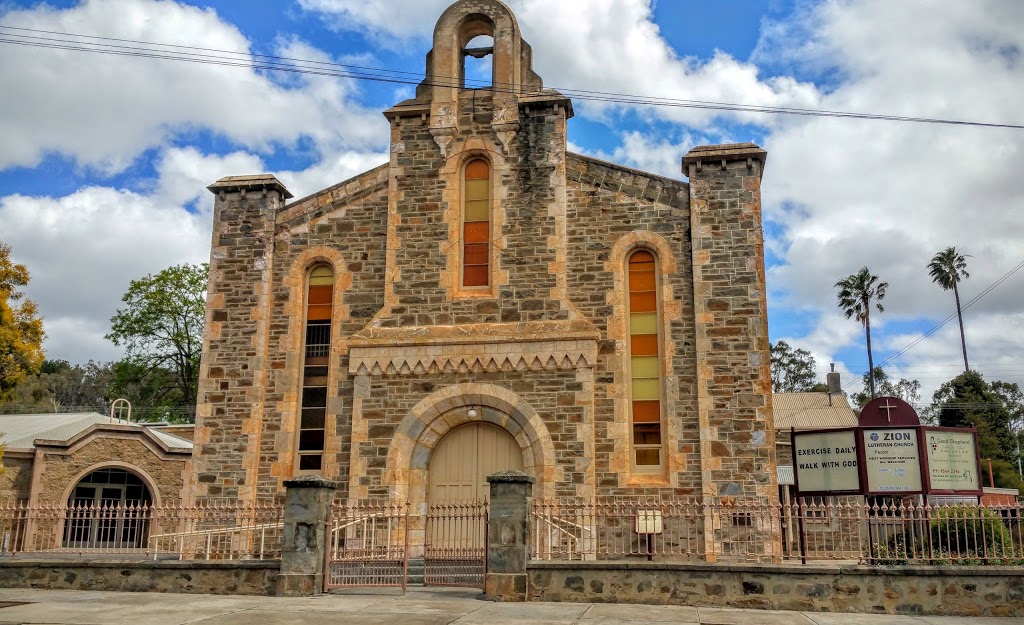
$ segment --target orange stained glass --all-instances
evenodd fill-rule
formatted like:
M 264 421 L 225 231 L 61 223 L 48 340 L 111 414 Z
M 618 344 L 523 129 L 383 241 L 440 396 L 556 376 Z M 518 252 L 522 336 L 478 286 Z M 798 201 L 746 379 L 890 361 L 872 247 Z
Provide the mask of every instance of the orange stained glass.
M 659 351 L 658 348 L 658 339 L 657 335 L 633 335 L 631 338 L 631 356 L 657 356 Z
M 468 180 L 476 180 L 489 178 L 490 174 L 489 164 L 483 159 L 474 159 L 467 164 L 465 170 L 465 178 Z
M 630 309 L 631 313 L 650 312 L 655 312 L 657 309 L 657 303 L 656 292 L 641 292 L 637 293 L 631 292 L 629 296 Z
M 633 415 L 633 419 L 634 423 L 659 423 L 661 415 L 660 402 L 656 400 L 649 401 L 632 401 Z
M 463 270 L 463 280 L 464 286 L 487 286 L 489 282 L 488 266 L 466 266 Z
M 464 249 L 464 255 L 463 259 L 466 266 L 479 265 L 488 265 L 488 246 L 485 242 L 484 244 L 467 244 Z
M 464 241 L 466 244 L 477 243 L 487 244 L 489 239 L 489 222 L 471 222 L 464 225 Z
M 631 370 L 630 391 L 632 423 L 632 442 L 634 450 L 634 464 L 638 467 L 656 467 L 661 465 L 661 376 L 659 364 L 660 349 L 658 303 L 658 286 L 655 257 L 650 251 L 638 250 L 628 258 L 628 313 L 629 317 Z
M 630 292 L 642 292 L 647 291 L 651 292 L 655 291 L 655 286 L 656 280 L 653 268 L 649 271 L 629 271 Z
M 464 170 L 463 199 L 463 234 L 462 263 L 463 285 L 468 287 L 485 286 L 489 285 L 490 217 L 490 168 L 488 163 L 481 159 L 474 159 L 467 163 Z

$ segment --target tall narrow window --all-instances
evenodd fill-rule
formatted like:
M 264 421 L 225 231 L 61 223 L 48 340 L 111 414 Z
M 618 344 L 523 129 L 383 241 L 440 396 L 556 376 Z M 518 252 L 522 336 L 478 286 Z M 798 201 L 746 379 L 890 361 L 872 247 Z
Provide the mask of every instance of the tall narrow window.
M 660 467 L 662 463 L 661 388 L 661 372 L 657 276 L 656 259 L 650 251 L 640 250 L 633 253 L 628 259 L 628 310 L 630 333 L 629 341 L 631 382 L 630 391 L 633 452 L 634 465 L 639 469 Z
M 325 437 L 325 426 L 327 415 L 328 377 L 334 276 L 333 270 L 329 266 L 319 265 L 309 273 L 307 295 L 303 379 L 298 447 L 298 467 L 300 471 L 318 471 L 322 469 Z
M 488 286 L 490 282 L 490 166 L 484 159 L 474 159 L 468 162 L 464 170 L 463 203 L 463 228 L 462 283 L 464 287 L 473 287 Z

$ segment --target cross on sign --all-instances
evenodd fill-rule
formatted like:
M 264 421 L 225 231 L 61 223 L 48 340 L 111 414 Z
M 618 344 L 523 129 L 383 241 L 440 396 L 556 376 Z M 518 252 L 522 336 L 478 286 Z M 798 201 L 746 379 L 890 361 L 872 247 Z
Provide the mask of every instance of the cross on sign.
M 887 414 L 887 421 L 891 423 L 891 410 L 899 407 L 897 405 L 892 405 L 887 399 L 885 404 L 878 407 L 880 411 L 884 409 Z

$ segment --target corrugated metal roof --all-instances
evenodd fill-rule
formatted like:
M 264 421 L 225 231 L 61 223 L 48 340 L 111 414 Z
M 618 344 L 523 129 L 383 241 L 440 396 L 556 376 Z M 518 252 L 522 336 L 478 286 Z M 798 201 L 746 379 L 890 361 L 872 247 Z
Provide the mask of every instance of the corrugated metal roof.
M 136 423 L 128 423 L 118 419 L 111 420 L 108 416 L 93 412 L 86 413 L 49 413 L 0 415 L 0 443 L 11 449 L 33 449 L 37 440 L 67 441 L 95 424 L 112 424 L 134 427 L 145 427 Z M 192 443 L 185 439 L 163 432 L 146 428 L 171 449 L 192 449 Z
M 828 393 L 773 393 L 773 410 L 775 429 L 780 430 L 788 430 L 792 428 L 802 430 L 853 427 L 857 425 L 857 415 L 851 408 L 845 395 L 833 394 L 830 399 Z

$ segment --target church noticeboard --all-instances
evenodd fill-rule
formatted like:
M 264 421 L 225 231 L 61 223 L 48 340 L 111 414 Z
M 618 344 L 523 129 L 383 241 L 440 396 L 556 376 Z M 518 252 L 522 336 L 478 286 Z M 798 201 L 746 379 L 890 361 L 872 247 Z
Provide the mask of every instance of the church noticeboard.
M 975 431 L 971 431 L 931 428 L 925 428 L 925 444 L 927 459 L 929 492 L 980 494 L 981 490 Z
M 915 494 L 924 492 L 922 476 L 917 428 L 861 428 L 864 471 L 867 494 L 893 494 L 898 493 Z
M 855 429 L 833 430 L 797 433 L 793 434 L 793 461 L 796 483 L 801 494 L 827 494 L 860 493 L 860 484 Z

